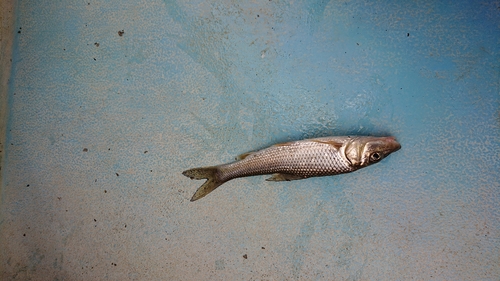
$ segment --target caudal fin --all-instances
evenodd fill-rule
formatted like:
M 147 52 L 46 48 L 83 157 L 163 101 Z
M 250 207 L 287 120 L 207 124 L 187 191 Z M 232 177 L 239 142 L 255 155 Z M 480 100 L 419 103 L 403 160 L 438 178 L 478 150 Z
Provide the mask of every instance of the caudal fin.
M 184 171 L 182 174 L 193 179 L 207 179 L 207 181 L 200 187 L 198 189 L 195 193 L 191 199 L 191 201 L 195 201 L 205 196 L 211 192 L 225 182 L 219 180 L 218 175 L 219 171 L 217 167 L 205 167 L 201 168 L 196 168 Z

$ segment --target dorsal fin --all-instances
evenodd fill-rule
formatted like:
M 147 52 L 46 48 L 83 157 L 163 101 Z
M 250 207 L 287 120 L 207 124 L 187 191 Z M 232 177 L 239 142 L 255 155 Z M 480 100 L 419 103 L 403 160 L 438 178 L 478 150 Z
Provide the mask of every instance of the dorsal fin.
M 236 160 L 242 160 L 255 153 L 259 151 L 251 151 L 249 152 L 248 152 L 241 154 L 236 157 Z M 293 142 L 294 141 L 290 142 L 279 143 L 272 145 L 273 146 L 288 146 L 295 142 Z
M 274 144 L 273 146 L 288 146 L 292 144 L 293 143 L 295 142 L 285 142 L 283 143 Z
M 236 160 L 242 160 L 249 156 L 250 155 L 254 153 L 253 150 L 252 152 L 248 152 L 241 154 L 236 157 Z
M 328 140 L 315 139 L 311 140 L 311 141 L 319 143 L 327 144 L 332 146 L 336 148 L 338 150 L 342 147 L 343 143 L 335 140 Z

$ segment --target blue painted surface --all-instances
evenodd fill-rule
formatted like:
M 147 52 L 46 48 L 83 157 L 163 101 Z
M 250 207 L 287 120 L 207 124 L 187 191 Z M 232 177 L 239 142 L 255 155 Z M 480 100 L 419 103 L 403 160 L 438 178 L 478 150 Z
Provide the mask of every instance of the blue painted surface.
M 13 62 L 8 95 L 9 109 L 2 174 L 0 237 L 2 279 L 90 280 L 411 280 L 495 280 L 500 274 L 500 119 L 499 115 L 500 15 L 497 1 L 458 1 L 399 3 L 402 1 L 256 1 L 248 4 L 235 1 L 123 1 L 117 3 L 90 1 L 17 1 Z M 180 174 L 187 168 L 230 162 L 235 155 L 283 141 L 320 136 L 345 134 L 394 135 L 404 148 L 380 163 L 351 174 L 274 184 L 257 177 L 233 180 L 198 202 L 188 201 L 201 182 L 191 181 Z

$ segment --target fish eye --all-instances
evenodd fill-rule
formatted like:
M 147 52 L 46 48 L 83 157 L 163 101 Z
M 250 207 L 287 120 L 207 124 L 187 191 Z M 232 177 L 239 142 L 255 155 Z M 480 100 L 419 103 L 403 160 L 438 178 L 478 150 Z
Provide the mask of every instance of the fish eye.
M 372 154 L 371 153 L 370 160 L 375 162 L 380 160 L 381 159 L 381 155 L 378 153 L 376 152 Z

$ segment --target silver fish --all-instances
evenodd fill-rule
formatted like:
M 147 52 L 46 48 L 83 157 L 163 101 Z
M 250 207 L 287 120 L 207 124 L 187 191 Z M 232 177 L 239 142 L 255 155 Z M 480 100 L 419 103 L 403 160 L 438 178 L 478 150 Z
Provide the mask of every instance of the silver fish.
M 238 157 L 236 162 L 214 166 L 189 169 L 182 174 L 193 179 L 208 179 L 196 192 L 190 200 L 195 201 L 205 196 L 227 181 L 237 178 L 258 175 L 273 174 L 267 181 L 288 181 L 320 176 L 327 176 L 351 172 L 378 162 L 391 153 L 399 150 L 401 146 L 394 137 L 345 136 L 308 139 L 282 143 L 257 151 L 243 154 Z

